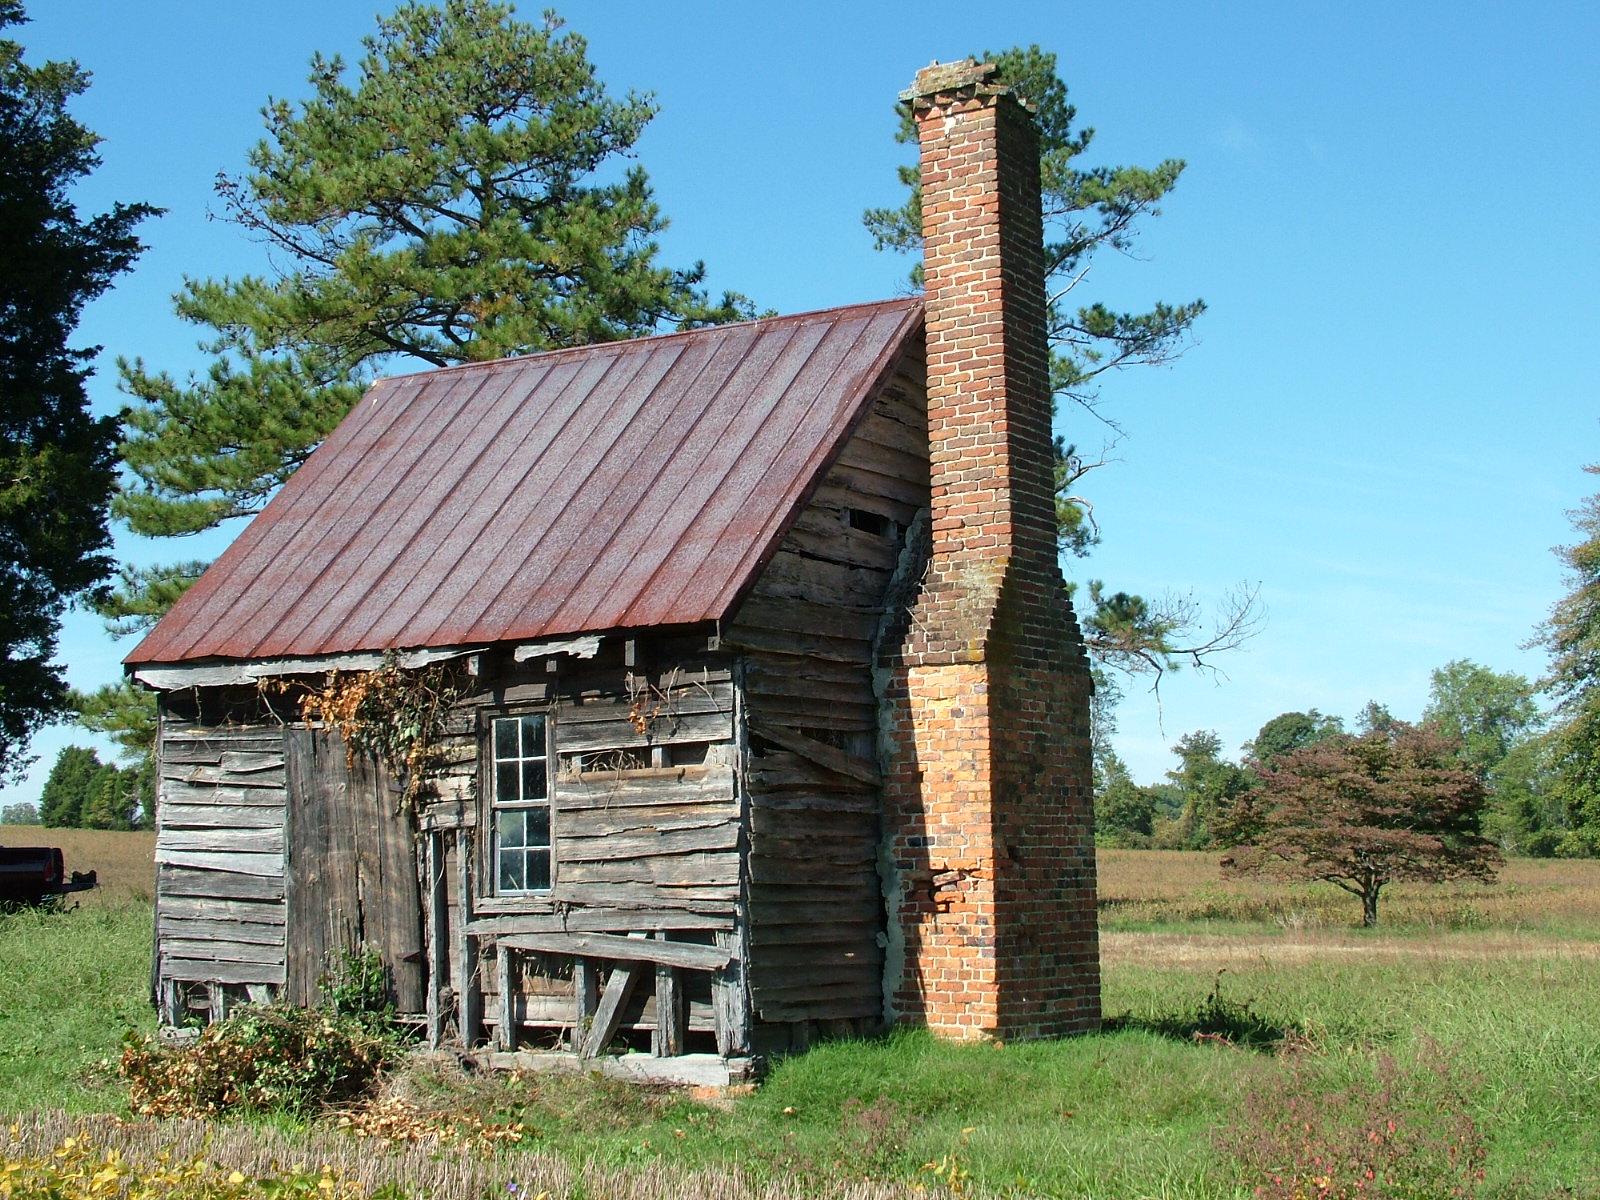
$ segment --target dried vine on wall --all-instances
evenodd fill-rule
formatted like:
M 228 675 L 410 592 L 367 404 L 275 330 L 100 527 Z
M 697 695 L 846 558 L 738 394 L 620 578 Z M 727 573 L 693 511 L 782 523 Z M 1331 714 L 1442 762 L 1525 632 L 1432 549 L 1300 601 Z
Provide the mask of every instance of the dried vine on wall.
M 362 753 L 384 764 L 403 785 L 401 806 L 414 811 L 421 789 L 440 760 L 449 712 L 467 689 L 461 664 L 445 663 L 418 668 L 403 668 L 395 654 L 387 654 L 377 668 L 369 671 L 329 672 L 318 685 L 299 679 L 262 680 L 263 692 L 290 697 L 298 707 L 299 719 L 336 729 L 345 743 L 347 764 L 352 765 Z

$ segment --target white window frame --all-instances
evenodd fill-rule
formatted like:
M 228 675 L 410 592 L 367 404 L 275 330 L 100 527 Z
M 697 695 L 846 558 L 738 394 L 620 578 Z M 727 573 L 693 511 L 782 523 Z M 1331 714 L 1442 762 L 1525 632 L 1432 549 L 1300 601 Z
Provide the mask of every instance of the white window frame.
M 483 890 L 491 897 L 515 900 L 548 896 L 556 883 L 554 782 L 555 764 L 552 714 L 547 709 L 488 713 L 484 741 L 486 764 L 485 779 L 488 802 L 485 807 L 488 829 L 486 864 L 491 886 Z M 502 815 L 523 814 L 520 845 L 502 847 Z M 522 887 L 506 886 L 503 856 L 508 853 L 520 855 Z M 530 866 L 539 852 L 545 857 L 547 883 L 530 887 Z M 545 817 L 545 841 L 529 844 L 532 831 L 526 815 L 542 812 Z M 543 796 L 528 796 L 530 768 L 542 767 L 544 781 Z M 502 735 L 508 728 L 516 740 L 515 754 L 503 754 Z M 530 723 L 537 722 L 542 733 L 535 745 L 528 745 Z M 516 779 L 515 796 L 508 796 L 508 779 Z

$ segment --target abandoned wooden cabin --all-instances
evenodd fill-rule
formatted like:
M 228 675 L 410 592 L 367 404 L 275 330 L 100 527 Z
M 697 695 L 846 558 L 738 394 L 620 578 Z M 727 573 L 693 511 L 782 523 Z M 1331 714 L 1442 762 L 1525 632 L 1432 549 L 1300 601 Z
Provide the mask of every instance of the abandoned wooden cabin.
M 380 381 L 127 661 L 131 675 L 159 692 L 158 993 L 164 1023 L 266 997 L 312 1003 L 330 959 L 358 946 L 382 953 L 398 1008 L 426 1025 L 429 1037 L 498 1055 L 544 1050 L 606 1060 L 665 1077 L 734 1078 L 756 1057 L 827 1035 L 913 1020 L 953 1036 L 1046 1036 L 1095 1027 L 1099 1018 L 1085 656 L 1057 562 L 1036 132 L 1029 111 L 979 64 L 930 66 L 907 96 L 921 128 L 926 295 L 479 364 Z M 304 698 L 387 673 L 441 690 L 429 753 L 403 772 L 342 742 L 339 721 Z

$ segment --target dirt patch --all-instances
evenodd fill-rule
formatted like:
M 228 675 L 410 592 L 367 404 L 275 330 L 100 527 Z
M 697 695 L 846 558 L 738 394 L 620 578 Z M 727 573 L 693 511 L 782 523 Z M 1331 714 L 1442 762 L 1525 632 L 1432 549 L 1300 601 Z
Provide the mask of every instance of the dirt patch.
M 1327 960 L 1383 962 L 1387 961 L 1521 959 L 1600 960 L 1600 943 L 1585 940 L 1513 935 L 1476 934 L 1423 940 L 1417 938 L 1327 934 L 1260 935 L 1221 935 L 1113 932 L 1101 934 L 1101 958 L 1106 965 L 1189 966 L 1223 967 L 1239 963 L 1288 965 Z

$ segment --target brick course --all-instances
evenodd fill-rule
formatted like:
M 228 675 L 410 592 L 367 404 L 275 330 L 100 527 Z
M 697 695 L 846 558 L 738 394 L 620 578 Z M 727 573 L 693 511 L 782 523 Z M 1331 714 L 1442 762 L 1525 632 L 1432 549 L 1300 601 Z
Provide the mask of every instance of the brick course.
M 899 643 L 885 654 L 887 864 L 890 919 L 904 946 L 900 979 L 887 981 L 895 1014 L 956 1037 L 1050 1036 L 1098 1027 L 1099 1003 L 1088 705 L 1091 687 L 1081 636 L 1064 592 L 1057 556 L 1037 131 L 1028 109 L 993 78 L 993 68 L 966 62 L 928 67 L 907 95 L 920 129 L 925 263 L 929 433 L 932 482 L 929 563 Z

